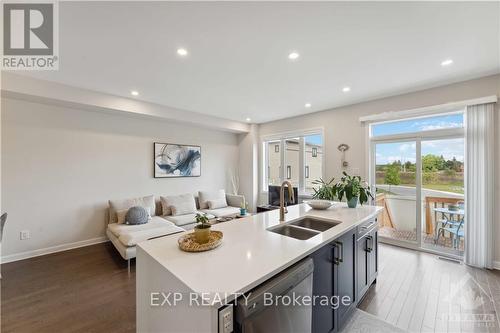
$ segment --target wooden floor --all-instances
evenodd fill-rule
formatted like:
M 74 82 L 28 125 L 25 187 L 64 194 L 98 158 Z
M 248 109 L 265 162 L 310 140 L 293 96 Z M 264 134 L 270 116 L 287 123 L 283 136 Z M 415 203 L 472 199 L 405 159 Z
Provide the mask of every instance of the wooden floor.
M 135 273 L 133 264 L 131 277 L 127 273 L 127 265 L 109 242 L 87 247 L 2 265 L 1 294 L 1 332 L 29 332 L 135 332 Z M 411 332 L 500 332 L 495 309 L 500 309 L 500 272 L 475 269 L 439 259 L 433 255 L 380 244 L 380 261 L 378 282 L 369 291 L 360 308 L 394 325 Z
M 496 309 L 500 309 L 500 272 L 477 269 L 441 259 L 434 255 L 381 244 L 380 251 L 379 275 L 376 284 L 371 287 L 359 308 L 409 332 L 500 332 Z
M 57 333 L 62 332 L 135 332 L 135 265 L 132 266 L 132 275 L 128 277 L 126 261 L 121 258 L 110 242 L 2 265 L 1 294 L 1 333 L 14 332 L 18 333 L 45 332 Z

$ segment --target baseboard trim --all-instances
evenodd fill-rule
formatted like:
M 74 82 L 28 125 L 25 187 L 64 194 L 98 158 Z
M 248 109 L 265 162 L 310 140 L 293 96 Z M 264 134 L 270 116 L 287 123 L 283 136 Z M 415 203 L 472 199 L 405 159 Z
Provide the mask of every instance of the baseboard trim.
M 500 261 L 493 261 L 493 269 L 498 270 L 500 270 Z
M 71 243 L 67 243 L 55 246 L 29 251 L 8 255 L 1 257 L 1 263 L 3 264 L 35 257 L 68 250 L 87 246 L 101 243 L 109 241 L 107 237 L 103 236 L 99 237 L 90 239 Z

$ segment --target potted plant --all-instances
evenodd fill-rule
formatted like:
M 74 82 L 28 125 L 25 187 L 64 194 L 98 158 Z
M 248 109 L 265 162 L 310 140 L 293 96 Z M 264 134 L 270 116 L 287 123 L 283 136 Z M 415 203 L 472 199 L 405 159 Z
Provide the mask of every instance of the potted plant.
M 314 192 L 312 196 L 313 199 L 326 200 L 332 201 L 336 199 L 337 197 L 336 188 L 334 184 L 333 185 L 334 179 L 333 177 L 329 182 L 325 182 L 321 177 L 319 180 L 315 180 L 311 183 L 314 185 L 321 185 L 317 188 L 313 188 Z
M 347 202 L 349 208 L 356 208 L 359 199 L 361 205 L 368 201 L 368 197 L 374 198 L 371 192 L 369 187 L 365 181 L 362 181 L 360 176 L 351 176 L 344 172 L 343 171 L 343 176 L 340 181 L 335 185 L 336 193 L 340 201 L 342 200 L 345 195 Z
M 247 214 L 248 208 L 248 204 L 245 199 L 243 199 L 240 207 L 240 214 L 241 216 L 245 216 Z
M 198 244 L 203 244 L 208 242 L 209 241 L 210 231 L 211 225 L 209 224 L 209 220 L 205 213 L 203 214 L 197 213 L 195 218 L 197 223 L 199 223 L 199 224 L 195 226 L 194 231 L 196 242 L 200 243 Z

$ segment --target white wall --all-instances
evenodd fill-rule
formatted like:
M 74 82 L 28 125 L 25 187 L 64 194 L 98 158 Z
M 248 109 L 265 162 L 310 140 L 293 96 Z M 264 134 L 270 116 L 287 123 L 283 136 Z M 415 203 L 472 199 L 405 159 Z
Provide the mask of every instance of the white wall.
M 8 256 L 76 242 L 96 241 L 104 237 L 107 200 L 147 195 L 174 194 L 224 188 L 231 189 L 226 170 L 235 170 L 238 166 L 238 139 L 237 134 L 170 123 L 165 121 L 68 108 L 6 98 L 2 98 L 1 148 L 2 152 L 2 209 L 10 214 L 4 234 L 2 255 Z M 153 141 L 200 145 L 202 150 L 202 177 L 164 179 L 153 179 Z M 19 241 L 19 232 L 26 229 L 31 231 L 31 239 Z
M 250 211 L 255 212 L 258 198 L 258 152 L 259 148 L 258 125 L 251 125 L 249 133 L 239 135 L 239 163 L 238 174 L 240 182 L 240 193 L 244 195 L 249 207 L 248 207 Z
M 349 172 L 354 173 L 367 177 L 368 173 L 367 147 L 364 125 L 359 122 L 359 117 L 383 112 L 403 110 L 435 105 L 493 95 L 500 95 L 500 75 L 495 75 L 482 78 L 416 92 L 353 105 L 263 124 L 259 128 L 260 135 L 263 136 L 283 132 L 313 128 L 324 127 L 324 132 L 326 167 L 326 178 L 334 177 L 338 178 L 341 173 L 341 156 L 337 148 L 338 144 L 345 143 L 350 146 L 350 150 L 346 152 L 346 159 L 350 164 Z M 500 118 L 497 111 L 496 118 L 496 176 L 496 201 L 500 200 L 500 146 L 499 142 Z M 500 262 L 500 205 L 496 205 L 495 224 L 496 228 L 495 233 L 496 241 L 495 260 Z

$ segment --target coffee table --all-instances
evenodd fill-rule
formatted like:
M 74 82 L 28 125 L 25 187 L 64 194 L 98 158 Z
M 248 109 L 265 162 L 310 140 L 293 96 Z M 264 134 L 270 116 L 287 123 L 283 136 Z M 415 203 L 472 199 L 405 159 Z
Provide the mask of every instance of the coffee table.
M 246 212 L 248 213 L 244 216 L 239 215 L 241 214 L 234 214 L 222 217 L 223 218 L 231 218 L 226 221 L 217 221 L 218 218 L 214 218 L 209 220 L 209 223 L 213 225 L 215 224 L 227 222 L 237 219 L 245 218 L 246 217 L 252 216 L 255 214 L 250 213 Z

